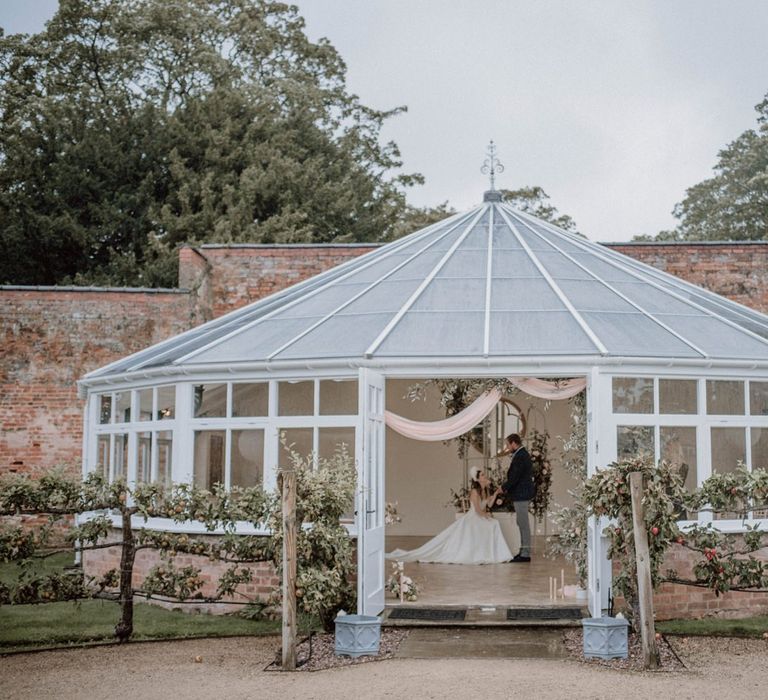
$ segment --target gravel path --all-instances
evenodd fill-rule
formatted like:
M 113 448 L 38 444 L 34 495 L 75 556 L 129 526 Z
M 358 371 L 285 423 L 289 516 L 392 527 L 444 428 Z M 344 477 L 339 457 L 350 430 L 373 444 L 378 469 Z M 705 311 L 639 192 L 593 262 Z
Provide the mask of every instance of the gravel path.
M 273 659 L 279 640 L 274 638 L 243 638 L 134 644 L 130 646 L 44 652 L 0 658 L 0 697 L 10 699 L 51 697 L 59 699 L 78 698 L 187 700 L 191 698 L 331 698 L 340 700 L 366 698 L 543 698 L 633 698 L 666 697 L 701 700 L 741 697 L 763 697 L 768 679 L 768 643 L 761 640 L 676 639 L 673 643 L 688 668 L 684 671 L 654 674 L 610 669 L 569 660 L 434 660 L 396 659 L 307 673 L 282 673 L 263 669 Z

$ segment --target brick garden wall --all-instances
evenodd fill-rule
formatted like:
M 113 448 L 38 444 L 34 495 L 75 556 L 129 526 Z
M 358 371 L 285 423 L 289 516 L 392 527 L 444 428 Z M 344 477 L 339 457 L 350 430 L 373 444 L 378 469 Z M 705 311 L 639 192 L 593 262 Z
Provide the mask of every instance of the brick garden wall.
M 260 562 L 247 565 L 238 565 L 239 568 L 250 568 L 254 574 L 251 583 L 239 585 L 238 589 L 243 595 L 228 600 L 245 603 L 258 599 L 264 600 L 281 584 L 271 562 Z M 189 554 L 178 554 L 173 559 L 174 566 L 179 569 L 189 565 L 202 570 L 200 576 L 204 583 L 201 593 L 205 597 L 215 596 L 219 578 L 229 566 L 219 562 L 212 562 L 207 558 Z M 83 552 L 83 568 L 90 576 L 102 576 L 112 569 L 119 569 L 121 547 L 115 547 Z M 157 550 L 144 549 L 137 552 L 134 565 L 133 586 L 138 589 L 153 566 L 165 563 Z M 197 607 L 210 612 L 232 612 L 236 607 L 230 604 L 201 604 L 196 606 L 189 603 L 179 604 L 187 610 Z M 213 539 L 213 535 L 195 537 L 202 540 Z
M 653 593 L 654 612 L 657 620 L 678 619 L 688 619 L 706 617 L 720 617 L 735 618 L 768 614 L 768 593 L 730 592 L 717 596 L 710 589 L 684 585 L 664 583 Z M 673 544 L 669 550 L 661 567 L 662 572 L 673 568 L 680 578 L 693 580 L 693 564 L 697 559 L 691 551 L 677 544 Z M 753 554 L 757 559 L 768 560 L 768 547 Z M 614 574 L 618 573 L 619 562 L 614 560 Z M 618 610 L 623 604 L 623 599 L 617 600 Z
M 210 266 L 210 280 L 213 316 L 217 317 L 251 302 L 255 301 L 375 249 L 376 245 L 358 245 L 329 244 L 325 245 L 253 245 L 231 246 L 205 245 L 199 249 Z
M 83 401 L 77 397 L 76 380 L 84 374 L 116 359 L 197 325 L 197 312 L 188 294 L 171 290 L 164 292 L 157 291 L 2 287 L 0 293 L 0 472 L 30 473 L 65 464 L 79 471 L 82 447 Z
M 609 248 L 719 294 L 764 313 L 768 313 L 768 241 L 755 242 L 669 243 L 618 243 L 606 244 Z

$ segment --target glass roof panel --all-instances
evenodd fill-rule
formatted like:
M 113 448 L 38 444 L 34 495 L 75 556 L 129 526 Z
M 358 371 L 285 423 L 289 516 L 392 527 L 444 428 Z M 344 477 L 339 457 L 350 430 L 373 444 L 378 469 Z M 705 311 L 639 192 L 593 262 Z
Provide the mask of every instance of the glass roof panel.
M 431 248 L 425 251 L 401 268 L 387 278 L 389 280 L 409 280 L 418 279 L 421 281 L 433 270 L 445 254 L 445 251 L 437 250 Z
M 624 270 L 599 258 L 591 252 L 579 252 L 572 254 L 573 259 L 577 261 L 589 270 L 596 277 L 610 283 L 617 282 L 629 282 L 637 279 L 635 276 Z
M 352 297 L 366 288 L 368 284 L 337 284 L 326 289 L 276 314 L 274 318 L 288 318 L 324 315 L 333 311 Z
M 522 249 L 513 250 L 507 249 L 498 249 L 494 248 L 492 256 L 492 278 L 541 278 L 541 273 L 532 261 L 529 255 Z
M 435 278 L 424 290 L 411 308 L 415 311 L 439 311 L 472 310 L 483 314 L 485 306 L 486 282 L 485 278 L 467 278 L 443 279 Z
M 636 312 L 637 309 L 603 284 L 597 281 L 575 280 L 561 279 L 556 282 L 576 309 L 580 311 L 588 310 L 597 311 Z
M 536 279 L 493 279 L 491 289 L 491 311 L 523 311 L 556 310 L 566 311 L 566 307 L 548 283 L 542 278 Z
M 487 250 L 465 250 L 461 248 L 454 252 L 439 272 L 437 276 L 442 278 L 451 277 L 481 277 L 485 278 L 487 273 Z
M 591 280 L 595 278 L 559 252 L 555 251 L 535 251 L 536 256 L 551 276 L 556 279 L 568 279 Z
M 184 364 L 225 363 L 255 361 L 263 360 L 272 352 L 320 318 L 298 318 L 275 320 L 269 319 L 254 326 L 241 333 L 223 341 L 185 361 Z
M 702 357 L 683 341 L 641 313 L 584 312 L 582 316 L 589 326 L 606 347 L 611 355 L 662 357 Z
M 597 349 L 572 315 L 566 311 L 510 312 L 491 312 L 490 354 L 495 355 L 510 355 L 597 354 Z
M 362 313 L 397 312 L 418 287 L 422 281 L 421 279 L 410 279 L 412 280 L 392 281 L 386 280 L 381 282 L 345 308 L 343 312 L 347 314 Z
M 392 314 L 340 314 L 326 321 L 277 355 L 275 359 L 345 357 L 361 358 L 365 351 L 376 338 L 392 317 Z
M 535 234 L 521 221 L 513 221 L 516 225 L 516 230 L 531 250 L 536 251 L 550 251 L 554 249 L 548 241 Z
M 712 357 L 733 358 L 768 359 L 768 344 L 750 336 L 714 318 L 707 316 L 688 316 L 659 314 L 659 319 L 704 350 Z
M 632 282 L 616 282 L 611 285 L 637 303 L 645 310 L 650 313 L 667 312 L 686 314 L 695 312 L 694 307 L 669 295 L 647 283 L 636 280 Z
M 376 357 L 389 355 L 398 356 L 449 356 L 482 354 L 484 339 L 484 316 L 475 312 L 409 312 L 401 319 L 374 354 Z

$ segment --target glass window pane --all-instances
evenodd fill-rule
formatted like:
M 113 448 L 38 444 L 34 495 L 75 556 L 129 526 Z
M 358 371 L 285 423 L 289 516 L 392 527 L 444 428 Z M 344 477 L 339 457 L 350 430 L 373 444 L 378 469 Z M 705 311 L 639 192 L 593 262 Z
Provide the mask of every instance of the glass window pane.
M 130 390 L 125 392 L 119 392 L 115 394 L 115 414 L 114 419 L 115 423 L 130 422 L 131 418 L 131 394 Z
M 286 382 L 279 382 L 278 389 L 278 413 L 282 416 L 293 416 L 297 415 L 304 416 L 314 414 L 314 381 Z
M 201 488 L 210 490 L 216 483 L 224 483 L 224 467 L 225 431 L 196 431 L 194 443 L 194 484 Z
M 176 385 L 158 387 L 157 392 L 157 420 L 174 419 L 175 413 Z
M 105 481 L 108 481 L 109 477 L 109 465 L 110 443 L 110 435 L 100 435 L 97 439 L 97 453 L 95 469 L 97 473 L 101 474 Z
M 156 482 L 169 490 L 172 483 L 172 463 L 173 435 L 173 431 L 163 431 L 156 433 L 157 443 L 157 471 Z
M 697 393 L 697 386 L 698 384 L 696 380 L 683 380 L 659 379 L 659 412 L 663 414 L 695 414 L 698 412 Z
M 711 430 L 711 459 L 712 473 L 726 473 L 735 471 L 738 461 L 746 462 L 746 429 L 737 427 L 719 428 L 714 426 Z M 712 514 L 714 520 L 742 518 L 743 514 L 731 512 L 717 512 Z
M 741 427 L 711 427 L 711 448 L 712 472 L 725 473 L 734 471 L 739 461 L 746 462 L 746 429 Z
M 269 382 L 261 382 L 259 383 L 233 384 L 232 409 L 232 416 L 237 417 L 267 416 L 268 410 Z
M 614 377 L 612 385 L 613 397 L 613 413 L 653 413 L 654 406 L 653 395 L 653 378 Z
M 140 421 L 145 421 L 152 420 L 153 400 L 153 390 L 151 389 L 142 389 L 137 392 L 139 405 L 138 408 L 138 415 L 137 419 Z
M 751 415 L 768 415 L 768 382 L 762 382 L 750 381 L 750 411 Z
M 103 394 L 99 396 L 99 424 L 107 424 L 111 422 L 112 404 L 112 394 Z
M 279 434 L 283 437 L 285 442 L 289 449 L 280 444 L 278 450 L 278 467 L 282 468 L 292 466 L 290 455 L 290 451 L 297 452 L 303 458 L 307 457 L 313 450 L 313 428 L 299 428 L 297 429 L 280 429 Z
M 148 483 L 151 479 L 152 434 L 151 432 L 138 432 L 137 453 L 137 460 L 136 483 Z
M 226 417 L 226 384 L 202 384 L 194 387 L 194 418 L 213 417 Z
M 128 434 L 115 434 L 114 439 L 113 464 L 113 481 L 115 481 L 126 478 L 127 474 L 128 448 Z
M 251 430 L 232 430 L 231 475 L 230 486 L 251 487 L 262 483 L 264 459 L 264 430 L 258 429 Z
M 358 409 L 358 384 L 357 380 L 322 380 L 320 383 L 320 415 L 357 415 Z
M 751 470 L 764 469 L 768 469 L 768 428 L 751 428 Z
M 653 426 L 617 426 L 617 460 L 639 457 L 644 455 L 653 458 L 655 454 L 654 437 L 654 430 Z
M 320 459 L 328 459 L 334 456 L 335 452 L 344 444 L 347 452 L 354 461 L 355 449 L 355 427 L 334 427 L 332 428 L 319 428 L 318 451 L 318 455 Z
M 744 415 L 745 411 L 744 402 L 744 382 L 731 380 L 707 380 L 707 413 L 711 415 Z
M 661 426 L 660 431 L 660 458 L 678 466 L 686 491 L 693 492 L 697 486 L 697 464 L 696 427 L 675 427 Z M 694 519 L 698 517 L 697 513 L 683 510 L 680 503 L 678 519 Z

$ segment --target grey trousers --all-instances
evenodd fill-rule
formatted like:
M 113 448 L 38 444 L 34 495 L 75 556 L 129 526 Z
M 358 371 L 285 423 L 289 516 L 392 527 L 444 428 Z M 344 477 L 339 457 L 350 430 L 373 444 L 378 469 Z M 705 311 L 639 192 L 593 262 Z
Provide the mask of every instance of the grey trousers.
M 528 511 L 529 505 L 529 501 L 513 501 L 516 515 L 516 519 L 520 534 L 521 539 L 520 556 L 530 556 L 531 552 L 531 532 Z

